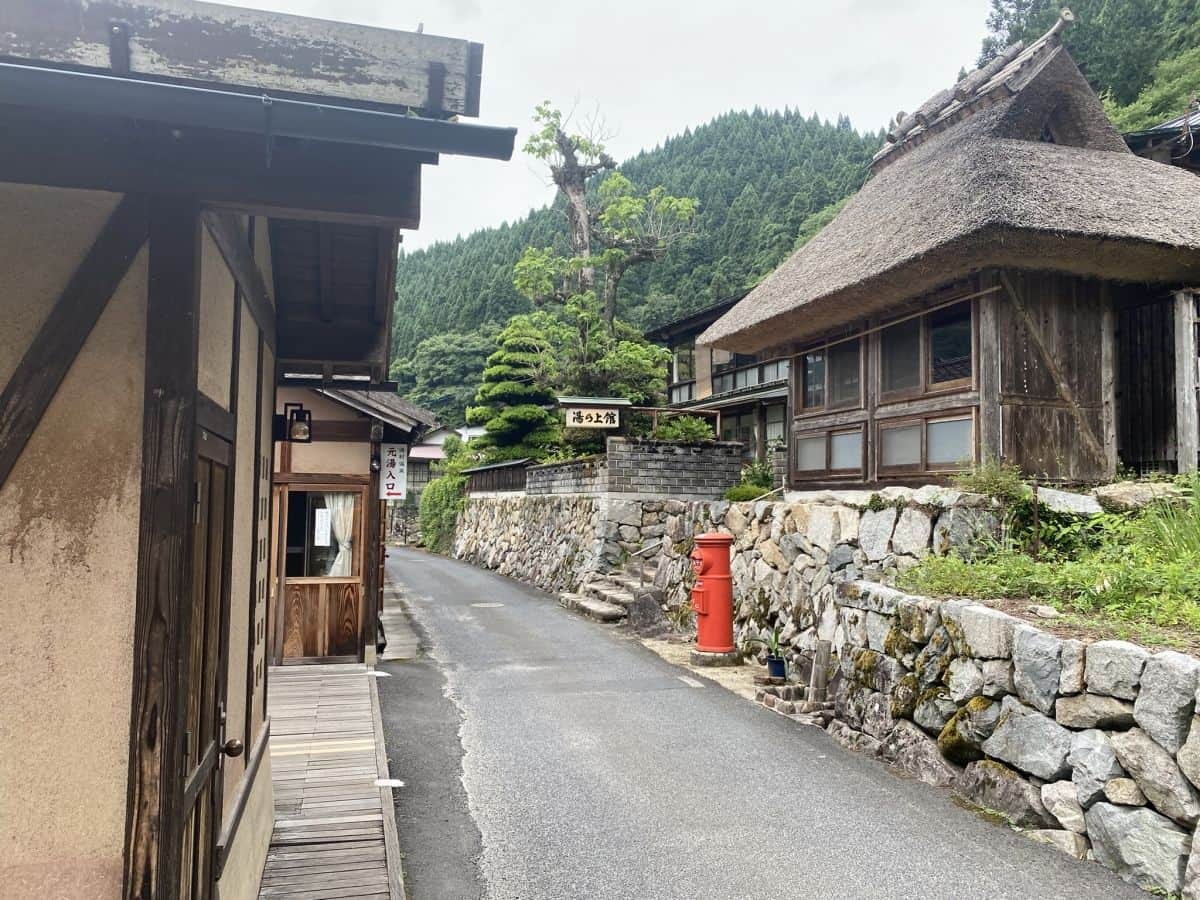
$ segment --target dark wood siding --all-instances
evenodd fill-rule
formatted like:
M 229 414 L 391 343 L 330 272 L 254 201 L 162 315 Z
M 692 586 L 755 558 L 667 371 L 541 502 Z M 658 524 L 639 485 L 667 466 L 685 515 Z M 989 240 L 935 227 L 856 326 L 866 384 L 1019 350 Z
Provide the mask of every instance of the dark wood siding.
M 1177 451 L 1175 403 L 1174 308 L 1170 297 L 1149 297 L 1143 290 L 1130 288 L 1122 291 L 1117 317 L 1119 424 L 1118 428 L 1120 456 L 1125 465 L 1140 471 L 1177 471 Z

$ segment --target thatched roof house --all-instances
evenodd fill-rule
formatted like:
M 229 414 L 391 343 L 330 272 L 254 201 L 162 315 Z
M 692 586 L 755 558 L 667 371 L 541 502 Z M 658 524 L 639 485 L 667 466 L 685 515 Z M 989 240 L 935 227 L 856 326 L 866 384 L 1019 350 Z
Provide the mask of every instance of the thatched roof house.
M 1060 39 L 1072 16 L 1066 10 L 1057 26 L 1030 46 L 1017 45 L 895 122 L 863 188 L 831 223 L 700 336 L 699 342 L 745 354 L 770 349 L 798 354 L 793 376 L 794 436 L 814 430 L 807 463 L 793 459 L 793 479 L 870 481 L 922 477 L 960 467 L 927 459 L 922 435 L 920 457 L 885 466 L 881 421 L 898 414 L 916 415 L 923 398 L 952 393 L 929 368 L 933 325 L 922 316 L 922 338 L 908 337 L 914 367 L 925 361 L 925 375 L 906 390 L 904 406 L 889 405 L 883 362 L 897 356 L 878 335 L 901 318 L 959 299 L 969 306 L 971 350 L 960 361 L 970 374 L 953 380 L 971 429 L 961 433 L 962 465 L 999 455 L 1055 477 L 1082 480 L 1104 477 L 1117 463 L 1116 407 L 1121 385 L 1103 386 L 1118 378 L 1116 324 L 1104 325 L 1105 316 L 1142 306 L 1200 278 L 1200 220 L 1195 216 L 1196 184 L 1193 175 L 1131 154 Z M 1127 463 L 1195 466 L 1194 438 L 1175 435 L 1174 409 L 1157 417 L 1154 436 L 1136 450 L 1130 442 L 1145 436 L 1135 423 L 1123 422 L 1120 444 Z M 835 405 L 825 352 L 837 341 L 858 334 L 862 348 Z M 835 465 L 832 426 L 859 429 Z M 1072 336 L 1036 334 L 1053 317 L 1068 315 Z M 1028 366 L 1042 369 L 1048 387 L 1029 394 Z M 1177 387 L 1161 372 L 1155 389 L 1165 404 Z M 1075 357 L 1071 348 L 1082 340 L 1098 349 L 1094 361 Z M 1000 354 L 1000 384 L 979 364 Z M 1153 339 L 1170 348 L 1175 324 Z M 819 437 L 825 435 L 824 465 L 820 465 Z M 919 422 L 905 438 L 915 443 Z M 822 382 L 805 390 L 805 377 Z M 1133 292 L 1128 285 L 1158 285 Z
M 1103 108 L 1062 44 L 1058 28 L 1026 48 L 1017 45 L 949 90 L 937 94 L 896 126 L 874 160 L 869 181 L 834 220 L 701 336 L 700 341 L 738 352 L 756 352 L 786 337 L 799 340 L 849 318 L 887 309 L 898 293 L 913 294 L 988 266 L 1001 265 L 1136 281 L 1200 278 L 1200 223 L 1195 214 L 1196 184 L 1187 174 L 1133 155 L 1105 116 Z M 1009 61 L 993 73 L 995 62 Z

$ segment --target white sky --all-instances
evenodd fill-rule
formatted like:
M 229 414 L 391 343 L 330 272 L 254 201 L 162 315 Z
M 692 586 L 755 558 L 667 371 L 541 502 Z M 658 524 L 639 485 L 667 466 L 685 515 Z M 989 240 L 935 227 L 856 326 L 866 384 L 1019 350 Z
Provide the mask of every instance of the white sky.
M 413 249 L 516 218 L 552 200 L 553 190 L 535 164 L 521 153 L 534 104 L 546 99 L 583 117 L 599 111 L 610 129 L 609 151 L 619 161 L 731 109 L 792 107 L 830 119 L 845 112 L 858 130 L 881 128 L 897 110 L 911 111 L 935 92 L 952 84 L 961 66 L 971 67 L 984 34 L 989 0 L 744 0 L 741 4 L 711 0 L 575 0 L 409 0 L 224 0 L 239 5 L 407 30 L 423 22 L 426 32 L 483 42 L 485 49 L 480 123 L 519 127 L 516 153 L 509 163 L 448 156 L 424 171 L 421 230 L 405 233 L 404 246 Z

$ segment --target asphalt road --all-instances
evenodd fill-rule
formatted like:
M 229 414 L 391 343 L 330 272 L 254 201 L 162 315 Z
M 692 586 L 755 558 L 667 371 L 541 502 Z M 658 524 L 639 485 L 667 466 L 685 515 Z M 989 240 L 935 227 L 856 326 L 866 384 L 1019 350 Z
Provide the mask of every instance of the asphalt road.
M 880 763 L 844 750 L 818 729 L 798 725 L 704 680 L 698 688 L 679 679 L 682 673 L 623 634 L 568 613 L 546 594 L 461 563 L 410 550 L 391 550 L 388 574 L 406 587 L 424 651 L 418 661 L 383 664 L 393 677 L 379 680 L 392 775 L 407 782 L 395 798 L 411 900 L 585 900 L 837 898 L 1145 898 L 1097 864 L 1076 862 L 955 804 L 948 794 L 893 774 Z

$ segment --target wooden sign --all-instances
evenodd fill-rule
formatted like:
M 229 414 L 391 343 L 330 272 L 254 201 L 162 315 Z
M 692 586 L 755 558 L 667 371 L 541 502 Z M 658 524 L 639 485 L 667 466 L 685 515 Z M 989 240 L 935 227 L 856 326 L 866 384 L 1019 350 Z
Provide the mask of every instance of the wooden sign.
M 381 457 L 380 486 L 379 500 L 405 500 L 407 492 L 407 444 L 382 444 L 380 449 Z
M 617 429 L 620 425 L 620 417 L 619 410 L 615 408 L 595 407 L 564 407 L 567 428 Z

